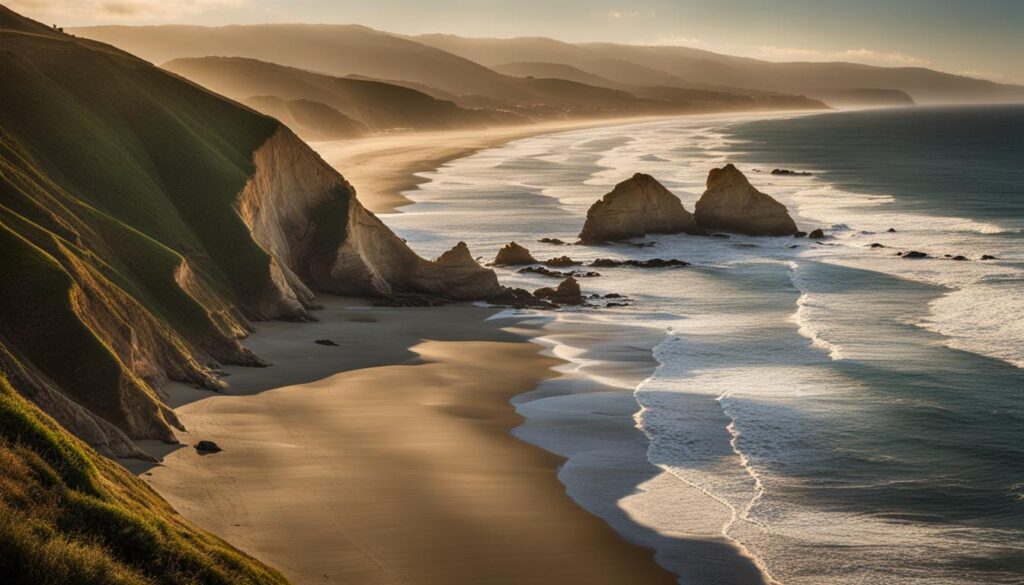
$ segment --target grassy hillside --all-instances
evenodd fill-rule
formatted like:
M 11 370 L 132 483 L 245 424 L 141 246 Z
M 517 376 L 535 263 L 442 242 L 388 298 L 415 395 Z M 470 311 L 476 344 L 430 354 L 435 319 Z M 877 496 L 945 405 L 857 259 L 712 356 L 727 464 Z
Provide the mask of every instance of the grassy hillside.
M 309 137 L 332 138 L 398 130 L 437 130 L 491 125 L 523 120 L 506 112 L 464 109 L 448 101 L 436 99 L 417 90 L 377 81 L 334 77 L 246 58 L 232 57 L 206 57 L 173 60 L 163 65 L 165 69 L 183 76 L 218 93 L 248 104 L 261 111 L 280 119 L 301 135 Z M 347 127 L 343 126 L 343 118 L 352 121 Z
M 212 535 L 192 527 L 142 481 L 75 438 L 14 391 L 6 379 L 0 375 L 0 497 L 0 582 L 10 585 L 153 585 L 188 584 L 201 585 L 284 584 L 284 577 Z

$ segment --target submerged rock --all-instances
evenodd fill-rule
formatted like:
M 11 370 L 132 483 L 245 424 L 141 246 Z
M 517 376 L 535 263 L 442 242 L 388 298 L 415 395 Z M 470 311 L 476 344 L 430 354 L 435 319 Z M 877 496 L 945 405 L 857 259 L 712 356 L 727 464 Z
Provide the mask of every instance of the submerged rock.
M 550 238 L 544 237 L 546 238 L 540 238 L 537 242 L 544 243 L 554 245 L 567 245 L 566 241 L 556 238 Z
M 574 260 L 567 256 L 561 256 L 555 258 L 549 259 L 544 261 L 543 264 L 550 267 L 565 267 L 574 266 L 582 264 L 582 263 Z
M 803 238 L 807 236 L 807 232 L 802 231 L 798 231 L 793 234 L 794 239 L 795 238 Z
M 994 260 L 999 259 L 995 256 L 986 254 L 981 256 L 981 260 Z
M 929 257 L 928 253 L 912 250 L 902 254 L 902 258 L 914 259 L 927 258 Z
M 707 181 L 707 188 L 697 203 L 694 216 L 699 227 L 708 230 L 722 230 L 757 236 L 774 236 L 791 235 L 797 232 L 797 227 L 784 205 L 753 187 L 742 173 L 733 164 L 728 164 L 724 167 L 711 169 Z
M 886 246 L 880 243 L 879 243 L 875 242 L 877 243 L 872 243 L 868 246 L 871 248 L 885 248 Z
M 318 339 L 313 342 L 320 345 L 329 346 L 337 346 L 340 344 L 338 344 L 332 340 L 328 339 Z
M 691 263 L 676 259 L 667 259 L 656 258 L 642 261 L 633 259 L 625 260 L 619 260 L 607 258 L 597 258 L 588 265 L 594 267 L 620 267 L 625 266 L 643 268 L 657 268 L 672 267 L 689 266 Z
M 574 278 L 589 277 L 597 277 L 601 276 L 599 272 L 576 270 L 567 272 L 552 270 L 543 266 L 529 266 L 516 271 L 521 274 L 528 273 L 538 274 L 542 276 L 559 278 L 576 277 Z
M 819 228 L 811 231 L 807 236 L 810 239 L 820 239 L 825 237 L 824 231 Z
M 680 200 L 650 175 L 638 173 L 631 178 L 616 185 L 613 190 L 592 205 L 588 212 L 586 221 L 579 237 L 582 244 L 593 244 L 639 237 L 651 233 L 662 233 L 666 234 L 683 233 L 696 234 L 700 232 L 692 214 L 685 210 Z
M 533 257 L 528 249 L 512 241 L 501 249 L 497 254 L 493 262 L 494 266 L 507 266 L 534 264 L 538 261 Z
M 811 176 L 812 173 L 804 171 L 796 171 L 788 169 L 782 169 L 776 168 L 771 171 L 771 175 L 780 176 Z

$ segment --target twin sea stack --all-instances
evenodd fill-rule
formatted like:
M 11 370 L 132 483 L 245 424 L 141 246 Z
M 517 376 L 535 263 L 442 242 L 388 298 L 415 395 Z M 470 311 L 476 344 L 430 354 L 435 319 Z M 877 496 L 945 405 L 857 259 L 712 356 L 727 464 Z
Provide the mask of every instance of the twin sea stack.
M 707 188 L 697 203 L 695 214 L 689 213 L 678 198 L 651 176 L 639 173 L 618 185 L 589 209 L 584 227 L 579 236 L 581 244 L 593 244 L 639 237 L 652 233 L 672 234 L 683 233 L 698 235 L 714 231 L 725 231 L 756 236 L 778 236 L 791 235 L 797 232 L 797 227 L 784 205 L 753 187 L 742 173 L 731 163 L 724 167 L 711 170 L 707 181 Z

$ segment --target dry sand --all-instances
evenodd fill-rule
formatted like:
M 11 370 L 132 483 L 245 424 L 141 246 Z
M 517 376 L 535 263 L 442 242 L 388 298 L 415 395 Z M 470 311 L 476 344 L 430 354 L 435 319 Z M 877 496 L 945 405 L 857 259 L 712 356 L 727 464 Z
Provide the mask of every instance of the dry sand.
M 328 297 L 317 324 L 264 323 L 247 344 L 276 365 L 267 369 L 229 368 L 231 388 L 226 394 L 212 394 L 182 385 L 170 385 L 171 400 L 189 431 L 180 438 L 190 445 L 201 439 L 216 441 L 225 451 L 203 456 L 188 446 L 166 454 L 163 465 L 144 473 L 144 478 L 188 518 L 279 569 L 297 583 L 414 584 L 504 583 L 613 584 L 674 583 L 675 577 L 655 565 L 652 552 L 626 543 L 605 523 L 574 504 L 555 475 L 562 459 L 512 437 L 509 431 L 521 423 L 508 399 L 535 387 L 561 361 L 541 355 L 541 347 L 524 341 L 530 329 L 504 330 L 488 318 L 494 311 L 470 306 L 431 308 L 369 308 L 356 301 Z M 320 337 L 337 341 L 337 348 L 313 343 Z
M 340 171 L 356 189 L 359 199 L 366 208 L 375 213 L 391 213 L 412 202 L 401 193 L 426 181 L 419 173 L 433 171 L 448 161 L 463 157 L 483 149 L 499 145 L 512 140 L 553 132 L 669 118 L 663 116 L 561 121 L 475 130 L 407 133 L 348 140 L 312 142 L 311 146 L 330 164 Z

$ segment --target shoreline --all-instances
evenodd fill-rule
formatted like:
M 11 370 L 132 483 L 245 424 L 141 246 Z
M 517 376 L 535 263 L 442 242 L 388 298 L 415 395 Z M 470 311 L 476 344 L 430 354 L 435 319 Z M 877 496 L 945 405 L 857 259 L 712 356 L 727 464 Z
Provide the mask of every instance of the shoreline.
M 519 139 L 574 130 L 707 116 L 764 116 L 781 113 L 804 114 L 826 113 L 831 110 L 756 110 L 729 112 L 703 112 L 656 116 L 640 116 L 559 121 L 483 129 L 405 133 L 347 140 L 309 142 L 310 146 L 345 177 L 356 189 L 359 200 L 367 209 L 376 214 L 402 213 L 401 208 L 414 202 L 402 193 L 430 180 L 419 174 L 436 170 L 447 162 Z
M 419 309 L 371 307 L 350 299 L 327 297 L 317 323 L 264 323 L 246 344 L 277 365 L 265 369 L 227 367 L 229 391 L 215 394 L 172 383 L 165 390 L 189 432 L 180 436 L 185 444 L 212 439 L 225 451 L 204 456 L 190 447 L 151 446 L 164 464 L 138 472 L 184 516 L 282 571 L 296 583 L 626 583 L 676 583 L 676 577 L 656 564 L 654 551 L 629 543 L 609 525 L 573 502 L 557 475 L 566 460 L 512 435 L 524 420 L 510 401 L 558 375 L 552 368 L 566 362 L 544 355 L 542 346 L 530 342 L 544 319 L 487 320 L 498 311 L 463 305 Z M 314 339 L 333 338 L 340 347 L 316 345 Z
M 347 140 L 317 141 L 309 143 L 330 165 L 337 169 L 356 189 L 358 198 L 367 209 L 376 214 L 399 213 L 401 207 L 414 203 L 402 193 L 428 181 L 418 174 L 435 170 L 450 161 L 518 139 L 564 131 L 675 118 L 679 116 L 637 116 L 618 118 L 571 120 L 479 129 L 400 133 Z

